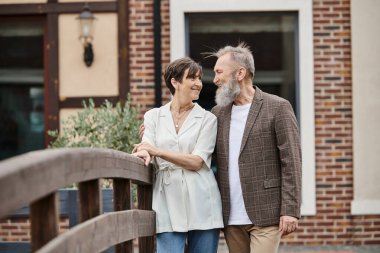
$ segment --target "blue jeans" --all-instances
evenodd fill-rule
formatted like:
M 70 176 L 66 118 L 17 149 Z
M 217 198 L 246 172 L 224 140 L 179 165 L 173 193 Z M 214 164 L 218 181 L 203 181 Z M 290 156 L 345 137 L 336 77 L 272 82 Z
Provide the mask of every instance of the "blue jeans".
M 187 238 L 188 249 L 188 253 L 217 253 L 220 229 L 212 229 L 208 230 L 193 230 L 186 232 L 166 232 L 157 234 L 157 253 L 184 253 L 184 249 L 186 238 Z

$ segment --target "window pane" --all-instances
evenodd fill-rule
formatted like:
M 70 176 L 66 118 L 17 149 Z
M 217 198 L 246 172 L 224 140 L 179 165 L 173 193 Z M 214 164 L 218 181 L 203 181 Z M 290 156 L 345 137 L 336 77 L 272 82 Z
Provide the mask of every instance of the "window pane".
M 204 71 L 203 85 L 204 84 L 203 92 L 198 102 L 203 106 L 208 109 L 215 105 L 214 98 L 216 87 L 212 82 L 214 74 L 213 69 L 216 60 L 214 57 L 204 58 L 204 52 L 212 52 L 226 45 L 236 45 L 242 41 L 246 42 L 250 47 L 254 55 L 256 70 L 254 84 L 264 91 L 283 97 L 289 100 L 296 112 L 296 84 L 297 80 L 296 69 L 296 38 L 297 14 L 291 12 L 279 13 L 268 12 L 264 13 L 227 13 L 187 14 L 186 16 L 188 35 L 188 55 L 202 64 Z
M 0 159 L 6 158 L 29 151 L 44 148 L 44 111 L 43 68 L 43 23 L 39 21 L 28 20 L 24 21 L 15 21 L 8 19 L 0 21 L 0 46 L 1 50 L 0 57 Z

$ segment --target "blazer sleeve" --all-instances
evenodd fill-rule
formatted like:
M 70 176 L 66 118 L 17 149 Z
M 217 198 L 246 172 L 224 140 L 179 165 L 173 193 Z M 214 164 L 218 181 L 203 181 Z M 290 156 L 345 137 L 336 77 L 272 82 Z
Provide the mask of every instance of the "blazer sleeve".
M 281 164 L 281 192 L 282 190 L 281 199 L 281 215 L 293 216 L 299 218 L 300 216 L 301 194 L 301 160 L 302 162 L 301 153 L 301 148 L 298 124 L 291 105 L 287 100 L 281 100 L 275 116 L 275 130 L 277 143 Z
M 201 157 L 208 169 L 212 168 L 211 167 L 211 160 L 213 152 L 215 147 L 217 130 L 217 121 L 216 116 L 208 112 L 206 112 L 205 115 L 199 135 L 196 142 L 195 147 L 192 153 L 193 155 L 197 155 Z

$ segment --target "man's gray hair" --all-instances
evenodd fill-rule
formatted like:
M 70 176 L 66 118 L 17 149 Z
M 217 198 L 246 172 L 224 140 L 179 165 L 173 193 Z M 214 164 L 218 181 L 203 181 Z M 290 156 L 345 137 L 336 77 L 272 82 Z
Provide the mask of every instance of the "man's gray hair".
M 240 64 L 245 68 L 247 69 L 252 79 L 254 78 L 255 68 L 253 55 L 249 47 L 246 43 L 242 42 L 237 46 L 235 47 L 228 45 L 220 49 L 216 52 L 211 55 L 214 56 L 218 58 L 226 54 L 230 54 L 231 58 L 231 59 Z

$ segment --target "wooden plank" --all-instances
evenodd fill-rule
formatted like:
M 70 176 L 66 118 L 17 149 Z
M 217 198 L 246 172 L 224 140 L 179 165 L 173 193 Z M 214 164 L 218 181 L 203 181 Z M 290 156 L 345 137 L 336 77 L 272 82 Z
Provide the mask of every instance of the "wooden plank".
M 59 110 L 58 106 L 59 96 L 59 77 L 58 54 L 59 41 L 58 36 L 58 14 L 48 14 L 47 19 L 45 33 L 46 35 L 44 39 L 44 64 L 45 68 L 44 73 L 45 107 L 45 146 L 47 147 L 53 139 L 47 133 L 48 129 L 49 130 L 59 129 Z
M 50 14 L 75 13 L 79 14 L 83 9 L 85 2 L 78 2 L 74 3 L 56 3 L 34 4 L 1 4 L 0 15 L 25 15 L 46 14 Z M 117 2 L 90 2 L 89 5 L 92 13 L 100 12 L 104 13 L 111 12 L 117 12 L 118 9 Z
M 31 152 L 9 159 L 0 162 L 0 219 L 6 216 L 12 212 L 60 188 L 75 182 L 81 182 L 101 178 L 125 178 L 130 179 L 141 184 L 152 184 L 152 170 L 144 166 L 143 162 L 139 159 L 129 154 L 119 151 L 96 148 L 67 148 L 65 149 L 51 149 Z
M 152 210 L 152 186 L 150 185 L 138 185 L 138 203 L 139 209 L 146 210 Z M 153 236 L 149 236 L 147 237 L 143 237 L 139 238 L 139 253 L 150 253 L 155 252 L 154 249 L 154 238 Z M 143 230 L 146 225 L 147 224 L 139 223 L 140 226 L 144 226 L 141 229 Z M 153 221 L 155 229 L 155 220 L 154 223 Z
M 131 184 L 130 180 L 124 179 L 113 179 L 114 197 L 114 210 L 117 211 L 122 211 L 131 209 Z M 119 244 L 115 246 L 115 252 L 118 253 L 132 253 L 133 251 L 133 241 L 131 240 Z
M 130 90 L 129 73 L 129 17 L 129 0 L 119 0 L 118 19 L 118 50 L 119 72 L 118 70 L 119 76 L 119 96 L 121 101 L 124 102 L 126 99 L 127 94 Z
M 120 100 L 118 96 L 109 96 L 105 97 L 79 97 L 65 98 L 64 100 L 60 101 L 59 102 L 59 107 L 62 108 L 83 108 L 83 102 L 84 100 L 87 104 L 89 100 L 91 98 L 92 98 L 94 102 L 96 107 L 98 107 L 101 105 L 107 100 L 109 101 L 114 105 Z
M 131 184 L 130 180 L 126 179 L 115 178 L 114 180 L 113 178 L 114 199 L 114 210 L 117 211 L 129 210 L 132 206 L 131 201 Z
M 154 226 L 155 222 L 155 214 L 153 211 L 135 210 L 123 211 L 103 214 L 76 226 L 70 230 L 49 242 L 49 243 L 38 251 L 38 253 L 57 252 L 76 252 L 87 253 L 99 252 L 107 249 L 113 245 L 139 237 L 144 236 L 151 236 L 155 234 L 155 230 Z
M 83 222 L 99 215 L 102 213 L 100 183 L 98 179 L 92 180 L 80 183 L 78 189 L 79 187 L 79 212 L 80 222 Z
M 53 193 L 31 204 L 30 209 L 31 213 L 30 217 L 31 223 L 31 244 L 32 252 L 36 251 L 43 246 L 48 242 L 58 235 L 59 230 L 58 213 L 58 198 L 56 193 Z
M 161 22 L 161 1 L 159 0 L 154 0 L 154 68 L 155 90 L 155 107 L 160 107 L 162 104 L 162 67 L 161 46 L 161 28 L 162 30 Z

